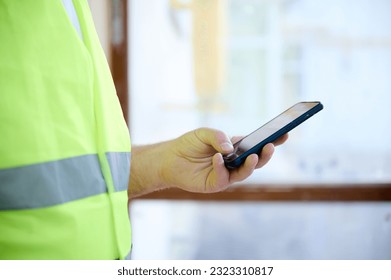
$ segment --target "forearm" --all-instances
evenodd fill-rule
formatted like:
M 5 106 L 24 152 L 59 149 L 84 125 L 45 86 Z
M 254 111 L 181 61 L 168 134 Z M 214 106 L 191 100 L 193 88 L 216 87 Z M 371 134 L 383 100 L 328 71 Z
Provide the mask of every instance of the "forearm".
M 168 141 L 156 144 L 139 146 L 132 147 L 132 153 L 131 168 L 128 191 L 129 195 L 129 198 L 140 196 L 154 191 L 164 189 L 168 187 L 165 183 L 162 175 L 165 153 L 169 146 Z

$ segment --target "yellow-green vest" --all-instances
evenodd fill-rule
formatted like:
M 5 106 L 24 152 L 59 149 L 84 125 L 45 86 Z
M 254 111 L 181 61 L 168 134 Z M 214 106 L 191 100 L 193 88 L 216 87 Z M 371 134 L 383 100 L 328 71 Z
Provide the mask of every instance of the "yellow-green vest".
M 130 164 L 130 139 L 106 60 L 95 31 L 87 0 L 72 0 L 81 24 L 82 40 L 73 26 L 60 0 L 0 0 L 0 259 L 123 259 L 128 255 L 131 247 L 131 232 L 128 211 L 128 199 L 127 192 Z

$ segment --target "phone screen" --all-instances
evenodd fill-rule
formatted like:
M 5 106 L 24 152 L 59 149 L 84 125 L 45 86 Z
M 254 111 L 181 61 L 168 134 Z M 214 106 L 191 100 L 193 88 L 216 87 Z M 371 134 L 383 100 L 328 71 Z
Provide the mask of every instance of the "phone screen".
M 234 144 L 235 151 L 225 160 L 235 160 L 243 154 L 249 151 L 258 153 L 262 146 L 277 139 L 319 111 L 324 107 L 320 102 L 301 102 L 296 104 L 279 115 L 261 127 L 238 142 Z M 254 150 L 255 146 L 259 150 Z

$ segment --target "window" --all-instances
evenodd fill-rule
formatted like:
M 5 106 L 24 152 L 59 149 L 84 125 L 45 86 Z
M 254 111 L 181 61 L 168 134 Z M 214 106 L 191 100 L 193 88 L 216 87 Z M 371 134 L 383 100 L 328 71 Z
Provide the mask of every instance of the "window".
M 132 140 L 135 144 L 158 141 L 177 136 L 193 128 L 208 126 L 221 129 L 232 135 L 246 135 L 294 103 L 304 100 L 321 100 L 326 109 L 291 133 L 289 143 L 279 149 L 271 164 L 251 177 L 250 181 L 293 181 L 360 182 L 389 181 L 391 177 L 391 135 L 388 124 L 391 119 L 391 81 L 388 74 L 391 70 L 391 19 L 388 15 L 391 8 L 389 1 L 342 1 L 269 1 L 257 0 L 185 1 L 133 1 L 131 9 L 131 48 Z
M 159 1 L 132 1 L 130 8 L 130 66 L 132 143 L 137 144 L 154 142 L 175 137 L 189 130 L 202 126 L 219 128 L 231 135 L 246 135 L 294 103 L 304 100 L 321 100 L 325 107 L 323 111 L 290 133 L 290 139 L 286 145 L 278 148 L 272 162 L 249 178 L 245 183 L 258 187 L 264 184 L 334 184 L 389 183 L 391 178 L 391 132 L 388 127 L 391 116 L 391 28 L 391 2 L 386 0 L 368 1 L 261 0 Z M 376 234 L 384 234 L 384 242 L 391 237 L 389 219 L 390 205 L 386 203 L 381 206 L 363 204 L 350 207 L 346 205 L 292 204 L 245 204 L 237 203 L 209 205 L 196 203 L 136 201 L 132 214 L 146 218 L 135 227 L 134 238 L 144 238 L 137 231 L 148 231 L 147 227 L 156 226 L 160 237 L 161 258 L 193 258 L 201 255 L 194 254 L 204 244 L 214 243 L 212 239 L 200 239 L 204 226 L 218 224 L 213 231 L 225 234 L 227 229 L 232 231 L 231 244 L 251 238 L 241 233 L 262 228 L 274 229 L 264 231 L 272 245 L 268 252 L 277 246 L 272 237 L 274 230 L 288 228 L 287 235 L 298 242 L 286 243 L 279 253 L 282 258 L 390 258 L 385 249 L 374 250 L 374 248 L 389 248 L 390 244 L 372 244 L 360 251 L 343 251 L 343 247 L 334 245 L 335 251 L 323 255 L 300 245 L 300 229 L 311 228 L 322 215 L 327 218 L 315 231 L 306 231 L 308 244 L 316 245 L 319 238 L 338 245 L 347 241 L 340 234 L 351 227 L 362 233 L 364 240 L 352 239 L 351 248 L 370 241 Z M 349 224 L 327 222 L 331 214 L 342 215 L 346 209 L 351 213 Z M 157 210 L 169 223 L 157 224 L 145 207 Z M 280 258 L 262 251 L 247 252 L 248 258 Z M 295 226 L 284 227 L 296 214 L 302 217 Z M 273 212 L 277 207 L 286 213 L 285 218 L 278 218 Z M 205 221 L 211 211 L 215 220 L 209 223 Z M 360 216 L 370 208 L 369 219 Z M 227 213 L 236 218 L 234 222 L 227 220 Z M 330 232 L 322 232 L 321 227 L 330 227 Z M 255 234 L 249 242 L 258 242 Z M 229 243 L 220 243 L 219 251 Z M 236 227 L 223 227 L 232 222 Z M 320 215 L 303 214 L 313 212 Z M 332 239 L 333 234 L 341 238 Z M 133 223 L 141 220 L 134 218 Z

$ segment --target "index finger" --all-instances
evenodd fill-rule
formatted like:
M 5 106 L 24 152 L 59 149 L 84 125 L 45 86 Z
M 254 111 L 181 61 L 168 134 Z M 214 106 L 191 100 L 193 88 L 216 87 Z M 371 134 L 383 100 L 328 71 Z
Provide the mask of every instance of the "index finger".
M 286 142 L 289 137 L 289 134 L 287 133 L 283 135 L 276 140 L 272 142 L 275 145 L 273 146 L 278 146 Z

